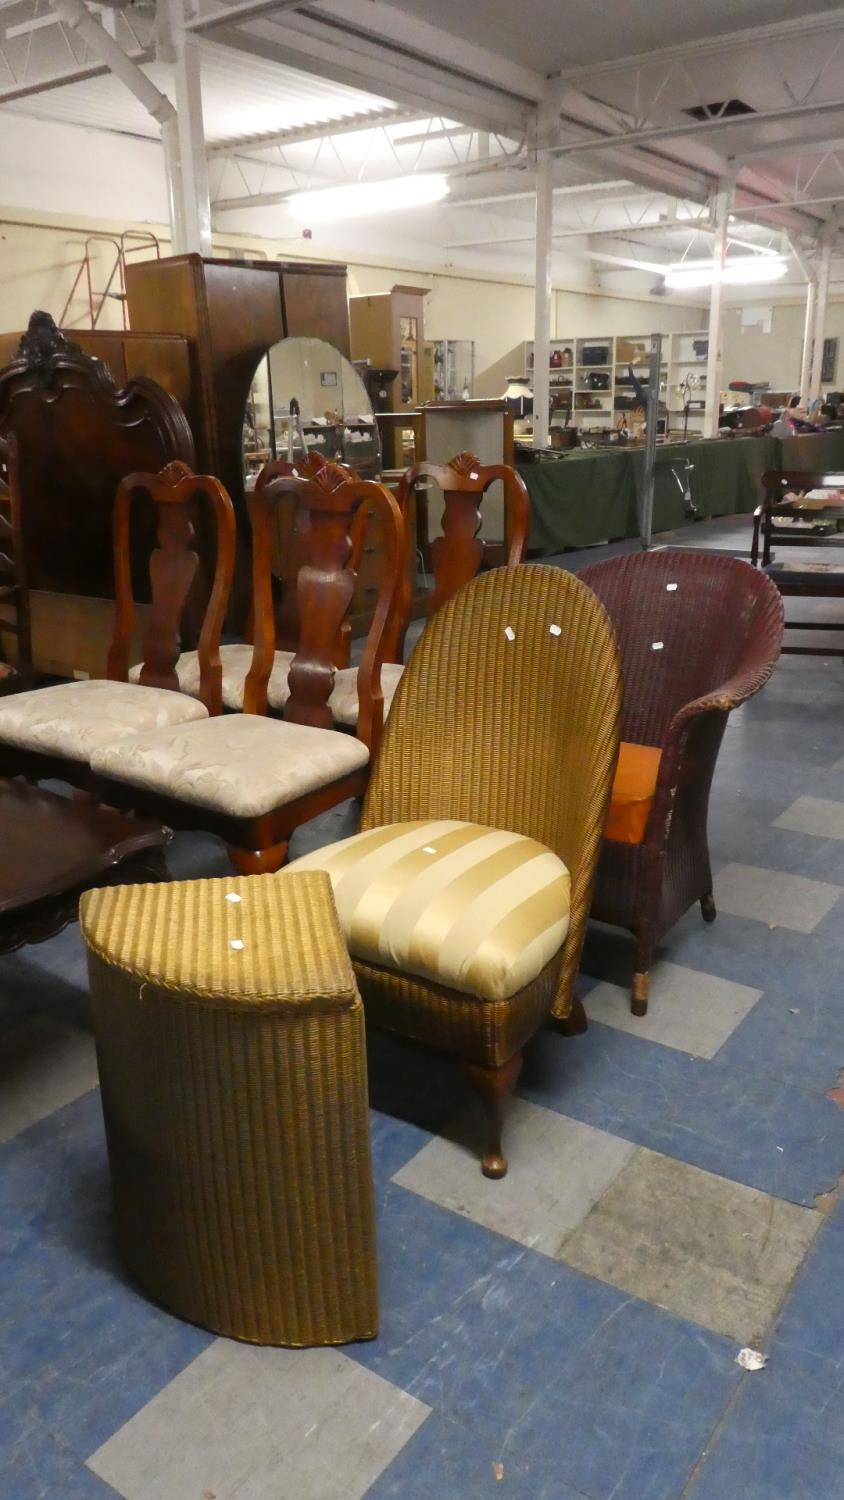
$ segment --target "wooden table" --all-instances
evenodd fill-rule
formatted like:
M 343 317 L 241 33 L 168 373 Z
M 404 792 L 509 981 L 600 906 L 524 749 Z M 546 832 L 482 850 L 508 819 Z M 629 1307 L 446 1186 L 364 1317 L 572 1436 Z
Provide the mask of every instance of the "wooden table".
M 72 800 L 20 781 L 0 781 L 0 954 L 53 936 L 76 918 L 80 893 L 90 886 L 135 878 L 160 879 L 165 872 L 162 851 L 173 835 L 159 824 L 128 817 L 90 801 Z

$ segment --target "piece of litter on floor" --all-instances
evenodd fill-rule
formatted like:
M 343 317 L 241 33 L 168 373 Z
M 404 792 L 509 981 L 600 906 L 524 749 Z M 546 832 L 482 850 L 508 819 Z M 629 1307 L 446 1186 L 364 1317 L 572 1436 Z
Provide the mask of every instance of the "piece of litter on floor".
M 503 1480 L 504 1476 L 504 1465 L 498 1461 L 493 1464 L 493 1470 L 494 1476 L 497 1481 Z
M 784 1148 L 780 1146 L 776 1146 L 776 1150 L 781 1153 L 785 1152 L 784 1151 Z
M 770 931 L 776 930 L 777 924 L 771 923 L 767 925 Z
M 790 1008 L 790 1014 L 795 1015 L 801 1014 L 799 1008 Z
M 742 1348 L 734 1361 L 746 1371 L 754 1372 L 764 1369 L 768 1362 L 768 1356 L 749 1348 Z
M 236 939 L 230 941 L 229 945 L 232 950 L 239 951 L 244 948 L 244 940 Z

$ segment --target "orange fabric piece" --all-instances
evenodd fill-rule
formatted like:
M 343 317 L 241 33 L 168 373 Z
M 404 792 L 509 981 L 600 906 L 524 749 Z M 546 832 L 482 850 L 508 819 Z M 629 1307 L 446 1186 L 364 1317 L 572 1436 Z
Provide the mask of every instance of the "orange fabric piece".
M 605 835 L 608 840 L 630 844 L 639 844 L 643 840 L 655 791 L 662 752 L 660 748 L 621 741 Z

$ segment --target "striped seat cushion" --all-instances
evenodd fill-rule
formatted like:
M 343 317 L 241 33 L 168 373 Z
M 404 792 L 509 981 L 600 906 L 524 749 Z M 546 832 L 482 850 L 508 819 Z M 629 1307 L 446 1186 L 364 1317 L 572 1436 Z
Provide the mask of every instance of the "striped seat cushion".
M 490 1002 L 507 999 L 533 981 L 561 947 L 569 926 L 570 878 L 567 868 L 551 850 L 531 838 L 466 822 L 443 820 L 392 824 L 367 831 L 301 858 L 288 868 L 294 871 L 321 869 L 330 875 L 343 931 L 353 957 L 417 976 Z

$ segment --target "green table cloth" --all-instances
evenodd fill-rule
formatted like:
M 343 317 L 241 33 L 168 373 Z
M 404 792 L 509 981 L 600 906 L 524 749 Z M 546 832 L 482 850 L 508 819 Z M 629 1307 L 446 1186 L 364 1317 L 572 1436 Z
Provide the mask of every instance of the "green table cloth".
M 782 439 L 767 437 L 740 437 L 667 444 L 657 448 L 653 527 L 654 533 L 682 526 L 688 522 L 682 493 L 672 470 L 672 462 L 682 481 L 685 459 L 694 466 L 688 476 L 691 495 L 699 514 L 705 517 L 751 512 L 761 499 L 760 477 L 768 469 L 795 468 L 816 471 L 844 468 L 844 431 Z M 643 448 L 575 450 L 559 460 L 518 466 L 531 498 L 530 550 L 548 555 L 567 548 L 580 548 L 610 540 L 638 535 L 644 456 Z

